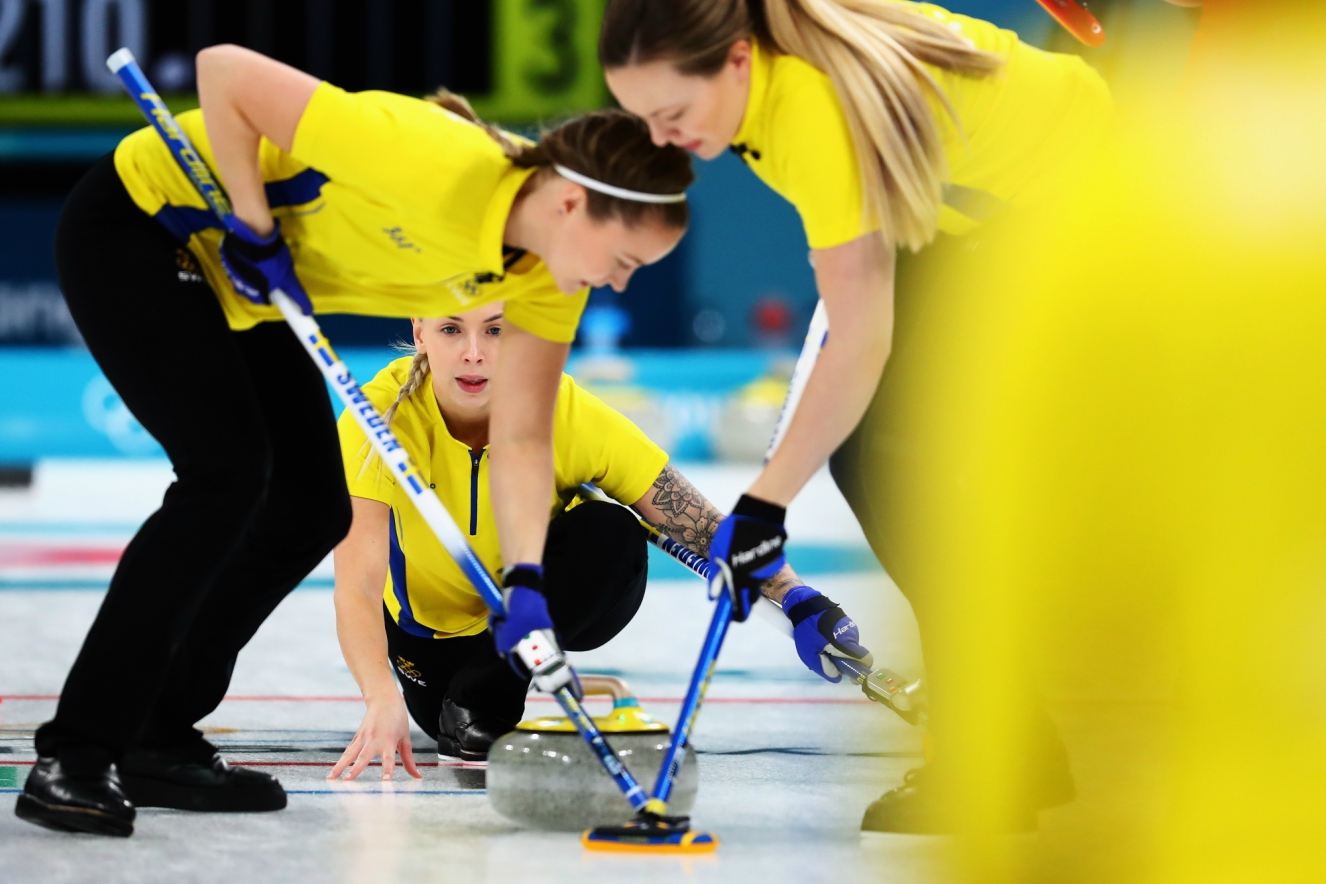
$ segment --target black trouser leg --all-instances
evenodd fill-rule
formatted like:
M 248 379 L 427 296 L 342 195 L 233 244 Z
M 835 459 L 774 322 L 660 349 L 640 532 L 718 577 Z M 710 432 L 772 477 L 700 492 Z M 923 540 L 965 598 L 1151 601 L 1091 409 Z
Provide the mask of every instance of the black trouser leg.
M 937 756 L 941 758 L 949 723 L 950 659 L 955 656 L 943 646 L 950 639 L 943 611 L 952 610 L 954 587 L 929 585 L 925 567 L 906 540 L 908 512 L 900 503 L 901 484 L 915 472 L 931 476 L 934 453 L 917 431 L 915 421 L 907 417 L 910 391 L 929 382 L 926 373 L 936 365 L 935 355 L 927 352 L 936 315 L 966 307 L 981 293 L 948 291 L 937 279 L 946 265 L 970 259 L 961 240 L 945 238 L 919 255 L 900 256 L 896 286 L 894 343 L 890 358 L 870 406 L 858 426 L 830 460 L 830 472 L 858 520 L 877 558 L 910 602 L 917 620 L 926 662 L 927 692 L 930 704 L 930 731 L 934 736 Z M 1009 763 L 1029 785 L 1029 793 L 1057 801 L 1071 794 L 1072 788 L 1065 747 L 1034 685 L 1029 666 L 1011 688 L 1010 715 L 1023 739 Z M 946 549 L 949 555 L 961 555 L 962 538 L 941 538 L 932 549 Z M 943 403 L 927 403 L 927 408 L 943 408 Z M 945 299 L 939 309 L 931 299 Z
M 551 522 L 544 554 L 545 587 L 550 613 L 565 650 L 586 651 L 602 646 L 623 630 L 642 605 L 648 574 L 648 548 L 643 529 L 632 512 L 614 503 L 591 500 L 574 508 Z
M 255 384 L 258 402 L 272 439 L 272 468 L 266 496 L 237 549 L 216 578 L 171 666 L 170 674 L 142 743 L 164 749 L 199 737 L 192 725 L 216 709 L 226 693 L 237 655 L 269 615 L 347 533 L 351 516 L 335 422 L 320 373 L 289 328 L 282 324 L 266 324 L 236 335 L 252 377 L 268 381 Z
M 586 502 L 551 522 L 544 557 L 545 587 L 550 613 L 565 649 L 579 651 L 597 648 L 619 633 L 633 617 L 642 603 L 647 581 L 647 547 L 642 530 L 632 513 L 614 503 Z M 435 737 L 443 699 L 447 698 L 494 721 L 515 725 L 523 714 L 528 681 L 517 677 L 508 663 L 497 655 L 489 633 L 441 640 L 411 636 L 391 621 L 386 611 L 389 652 L 413 719 L 424 731 Z
M 477 675 L 486 687 L 475 705 L 466 707 L 482 712 L 485 718 L 514 726 L 520 719 L 528 686 L 496 653 L 490 632 L 440 639 L 415 636 L 401 629 L 384 606 L 383 610 L 391 662 L 402 688 L 407 709 L 415 723 L 433 739 L 437 739 L 442 705 L 457 677 L 468 672 L 472 682 Z
M 229 329 L 214 293 L 199 276 L 186 272 L 192 257 L 161 227 L 132 204 L 108 157 L 95 166 L 69 196 L 57 231 L 56 260 L 64 295 L 92 354 L 131 412 L 167 451 L 178 479 L 126 549 L 105 599 L 66 682 L 55 717 L 37 732 L 37 751 L 73 765 L 117 758 L 139 737 L 207 593 L 226 570 L 267 497 L 275 447 L 287 448 L 288 440 L 276 440 L 263 412 L 256 386 L 272 382 L 252 374 L 254 356 Z M 285 396 L 326 400 L 321 382 L 291 386 Z M 298 437 L 311 444 L 319 429 L 299 428 Z

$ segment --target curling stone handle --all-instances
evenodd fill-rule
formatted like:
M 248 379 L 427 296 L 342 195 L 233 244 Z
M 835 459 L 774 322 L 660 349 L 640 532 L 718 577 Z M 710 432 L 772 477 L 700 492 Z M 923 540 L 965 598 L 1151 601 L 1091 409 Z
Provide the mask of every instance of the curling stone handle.
M 582 690 L 585 695 L 607 695 L 612 697 L 614 704 L 627 699 L 634 700 L 635 696 L 627 682 L 620 678 L 603 675 L 580 675 L 579 679 Z

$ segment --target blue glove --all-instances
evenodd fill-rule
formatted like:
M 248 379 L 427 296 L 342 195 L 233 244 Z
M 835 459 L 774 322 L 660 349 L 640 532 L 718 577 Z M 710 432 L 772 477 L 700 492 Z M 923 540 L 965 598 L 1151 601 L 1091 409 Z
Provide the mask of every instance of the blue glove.
M 531 674 L 514 651 L 517 645 L 528 635 L 537 630 L 554 630 L 542 589 L 542 567 L 534 564 L 517 564 L 504 571 L 503 594 L 506 610 L 505 616 L 490 613 L 489 624 L 498 653 L 506 659 L 518 675 L 528 678 Z
M 833 683 L 840 682 L 842 673 L 832 660 L 833 656 L 849 657 L 859 661 L 868 668 L 873 667 L 873 659 L 869 651 L 859 643 L 859 635 L 856 623 L 832 601 L 811 587 L 799 586 L 789 591 L 783 601 L 783 610 L 793 625 L 793 634 L 798 656 L 811 671 Z
M 716 578 L 733 597 L 733 619 L 740 623 L 748 618 L 753 604 L 759 599 L 761 585 L 779 571 L 786 562 L 782 551 L 787 536 L 784 528 L 785 508 L 743 494 L 731 514 L 720 522 L 710 547 L 710 557 L 720 568 L 720 576 Z
M 260 236 L 237 218 L 233 220 L 237 230 L 225 232 L 220 247 L 221 262 L 236 291 L 256 304 L 270 304 L 270 291 L 279 289 L 293 299 L 305 315 L 313 315 L 313 307 L 295 273 L 293 259 L 286 243 L 280 235 L 280 226 L 278 220 L 269 236 Z

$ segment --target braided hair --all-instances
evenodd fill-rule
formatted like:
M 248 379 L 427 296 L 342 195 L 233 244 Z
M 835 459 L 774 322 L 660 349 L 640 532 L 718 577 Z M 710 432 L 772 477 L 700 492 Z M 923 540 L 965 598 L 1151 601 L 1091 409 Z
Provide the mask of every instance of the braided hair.
M 414 354 L 405 382 L 401 386 L 395 401 L 381 414 L 388 428 L 391 426 L 400 405 L 423 387 L 430 373 L 429 363 L 427 354 L 412 344 L 399 343 L 394 346 L 402 352 Z M 374 459 L 378 457 L 377 453 L 371 449 L 371 444 L 367 439 L 359 451 L 360 456 L 368 449 L 368 454 L 358 475 L 362 477 Z

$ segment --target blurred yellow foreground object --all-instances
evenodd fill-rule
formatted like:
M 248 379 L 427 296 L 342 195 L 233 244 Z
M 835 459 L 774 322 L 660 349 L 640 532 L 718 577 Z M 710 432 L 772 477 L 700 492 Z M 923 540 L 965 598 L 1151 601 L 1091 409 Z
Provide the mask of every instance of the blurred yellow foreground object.
M 1021 737 L 1003 700 L 1009 681 L 1034 676 L 1063 732 L 1079 788 L 1076 802 L 1041 813 L 1037 839 L 967 838 L 954 842 L 952 874 L 965 881 L 1276 883 L 1326 881 L 1326 48 L 1326 10 L 1317 2 L 1230 4 L 1216 4 L 1238 24 L 1198 45 L 1180 106 L 1134 117 L 1165 123 L 1123 133 L 1117 155 L 1095 165 L 1067 206 L 975 241 L 973 255 L 927 286 L 925 334 L 905 343 L 926 353 L 909 365 L 916 379 L 888 419 L 907 442 L 908 467 L 887 478 L 905 488 L 888 519 L 904 526 L 911 579 L 946 587 L 942 604 L 951 722 L 934 751 L 963 787 L 952 811 L 978 831 L 1026 788 L 1006 759 Z

